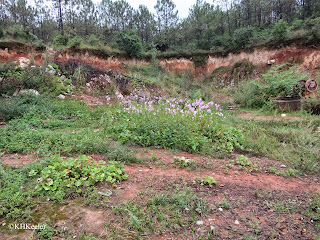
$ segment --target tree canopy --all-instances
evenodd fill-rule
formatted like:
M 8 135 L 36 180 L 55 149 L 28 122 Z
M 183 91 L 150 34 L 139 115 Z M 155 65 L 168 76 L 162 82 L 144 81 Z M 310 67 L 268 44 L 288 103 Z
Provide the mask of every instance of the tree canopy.
M 134 32 L 142 43 L 144 50 L 148 50 L 156 44 L 168 44 L 171 50 L 199 50 L 226 51 L 230 49 L 238 49 L 270 43 L 275 44 L 289 40 L 302 40 L 306 43 L 314 43 L 320 39 L 320 2 L 316 0 L 247 0 L 209 1 L 199 0 L 190 8 L 188 17 L 182 19 L 178 17 L 178 10 L 173 0 L 158 0 L 153 12 L 142 4 L 136 10 L 125 0 L 102 0 L 97 5 L 91 0 L 52 0 L 48 1 L 38 0 L 1 0 L 0 5 L 0 28 L 4 37 L 19 38 L 23 40 L 33 41 L 37 38 L 45 43 L 63 43 L 77 36 L 83 39 L 86 43 L 96 45 L 107 45 L 114 47 L 121 42 L 117 37 L 122 37 Z M 28 34 L 28 39 L 24 39 Z

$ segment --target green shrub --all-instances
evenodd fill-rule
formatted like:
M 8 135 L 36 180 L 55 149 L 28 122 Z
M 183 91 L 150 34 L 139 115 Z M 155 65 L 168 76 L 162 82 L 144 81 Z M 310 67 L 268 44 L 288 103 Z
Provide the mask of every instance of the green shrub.
M 23 26 L 21 25 L 10 25 L 6 30 L 6 35 L 14 39 L 22 40 L 28 42 L 38 42 L 39 40 L 37 36 L 33 34 L 28 30 L 25 30 Z
M 60 34 L 56 36 L 55 36 L 53 40 L 53 44 L 58 47 L 59 46 L 67 46 L 68 44 L 69 39 L 68 38 L 67 36 L 64 36 Z
M 9 120 L 21 117 L 25 114 L 30 111 L 34 108 L 39 109 L 43 108 L 45 104 L 45 102 L 42 97 L 34 95 L 35 94 L 31 94 L 29 95 L 24 95 L 11 99 L 3 99 L 0 104 L 0 114 L 2 117 L 4 121 L 9 121 Z
M 298 82 L 300 80 L 307 79 L 309 78 L 309 74 L 300 73 L 298 70 L 298 66 L 291 66 L 284 64 L 283 65 L 273 66 L 269 71 L 262 75 L 262 79 L 256 79 L 249 82 L 243 84 L 236 92 L 234 96 L 236 102 L 242 104 L 243 106 L 256 108 L 268 104 L 271 99 L 278 96 L 287 97 L 300 97 L 302 90 Z
M 317 42 L 320 38 L 320 17 L 316 17 L 318 18 L 310 19 L 306 20 L 305 22 L 305 26 L 309 31 L 309 33 L 307 39 L 308 42 Z
M 141 39 L 137 33 L 137 31 L 135 30 L 128 30 L 126 31 L 119 32 L 115 35 L 117 35 L 117 43 L 119 47 L 119 49 L 125 51 L 129 56 L 130 57 L 134 58 L 135 57 L 139 58 L 143 54 L 141 53 L 142 49 L 142 46 Z
M 314 96 L 306 98 L 303 98 L 301 104 L 301 108 L 307 112 L 311 114 L 320 115 L 320 93 L 318 90 L 318 94 Z
M 23 69 L 21 67 L 17 67 L 13 70 L 9 70 L 6 72 L 0 74 L 0 77 L 3 76 L 0 84 L 0 94 L 11 95 L 18 89 L 32 89 L 37 90 L 41 93 L 44 93 L 55 96 L 65 92 L 68 92 L 74 88 L 67 86 L 69 84 L 68 79 L 64 79 L 58 76 L 59 71 L 55 65 L 48 65 L 40 67 L 33 66 Z
M 229 49 L 232 45 L 232 40 L 229 36 L 223 35 L 219 35 L 214 37 L 211 39 L 211 50 L 216 51 L 225 51 Z
M 272 31 L 273 41 L 278 42 L 282 42 L 286 40 L 288 35 L 289 29 L 289 27 L 286 21 L 282 19 L 275 23 L 272 29 Z
M 14 92 L 23 85 L 20 78 L 22 73 L 22 68 L 15 65 L 16 64 L 10 63 L 3 63 L 5 64 L 0 64 L 0 96 L 3 95 L 13 95 Z
M 234 31 L 233 38 L 233 43 L 235 48 L 240 49 L 248 47 L 251 43 L 251 39 L 253 38 L 254 34 L 255 28 L 251 27 L 244 27 L 237 29 Z
M 69 40 L 68 45 L 68 46 L 72 48 L 76 48 L 80 47 L 83 42 L 83 39 L 79 36 L 74 36 L 73 38 Z
M 88 42 L 90 45 L 95 47 L 101 45 L 101 43 L 99 39 L 98 39 L 96 35 L 92 34 L 91 34 L 88 40 Z

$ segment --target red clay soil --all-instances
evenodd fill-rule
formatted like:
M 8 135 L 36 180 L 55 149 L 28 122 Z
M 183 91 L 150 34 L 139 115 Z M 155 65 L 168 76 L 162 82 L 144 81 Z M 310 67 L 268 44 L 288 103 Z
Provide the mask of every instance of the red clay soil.
M 129 176 L 128 180 L 124 181 L 115 188 L 105 185 L 99 186 L 99 191 L 111 190 L 112 194 L 108 199 L 107 208 L 92 209 L 76 204 L 77 199 L 71 201 L 68 205 L 59 207 L 59 211 L 65 215 L 62 219 L 55 223 L 58 228 L 73 230 L 77 237 L 84 232 L 98 236 L 104 239 L 108 239 L 108 234 L 112 234 L 112 228 L 103 226 L 108 223 L 128 234 L 127 239 L 132 239 L 132 233 L 123 225 L 121 218 L 111 210 L 123 201 L 134 201 L 144 206 L 145 202 L 140 196 L 142 192 L 154 191 L 153 196 L 166 193 L 170 187 L 181 186 L 185 185 L 193 189 L 199 199 L 215 207 L 204 216 L 197 216 L 204 224 L 200 226 L 194 225 L 195 232 L 189 228 L 183 228 L 182 232 L 176 233 L 166 230 L 162 235 L 146 235 L 141 239 L 199 239 L 199 235 L 206 235 L 209 229 L 214 227 L 216 232 L 216 239 L 245 239 L 244 236 L 257 234 L 258 239 L 312 239 L 319 240 L 314 235 L 320 233 L 310 222 L 311 220 L 300 212 L 290 210 L 276 211 L 272 204 L 307 205 L 308 194 L 320 193 L 320 183 L 319 176 L 304 176 L 293 178 L 287 178 L 266 173 L 265 170 L 270 166 L 280 169 L 288 169 L 275 160 L 262 157 L 249 157 L 250 161 L 259 165 L 259 170 L 255 172 L 244 171 L 236 166 L 227 172 L 224 171 L 227 163 L 235 159 L 237 154 L 227 156 L 224 160 L 210 157 L 182 152 L 172 152 L 162 149 L 152 149 L 136 148 L 137 156 L 144 158 L 144 164 L 126 164 L 125 169 Z M 197 165 L 186 168 L 177 167 L 173 162 L 173 156 L 192 158 Z M 204 179 L 205 176 L 212 176 L 218 183 L 211 187 L 194 184 L 195 179 Z M 27 160 L 30 156 L 3 154 L 1 160 L 7 164 L 16 164 L 14 157 Z M 218 210 L 217 204 L 225 198 L 232 205 L 231 209 Z M 91 155 L 97 161 L 105 159 L 106 155 Z M 0 237 L 10 237 L 0 233 Z M 253 227 L 256 222 L 260 227 Z
M 107 99 L 105 97 L 99 96 L 93 96 L 86 94 L 76 94 L 78 95 L 74 95 L 71 97 L 81 101 L 85 102 L 86 104 L 92 108 L 96 107 L 103 104 L 107 103 Z

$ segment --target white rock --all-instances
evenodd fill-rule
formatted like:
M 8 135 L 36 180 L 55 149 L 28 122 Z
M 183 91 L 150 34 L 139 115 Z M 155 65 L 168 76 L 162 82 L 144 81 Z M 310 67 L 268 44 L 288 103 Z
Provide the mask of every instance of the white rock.
M 222 212 L 224 210 L 221 208 L 217 209 Z
M 286 168 L 286 165 L 282 165 L 279 167 L 283 168 Z
M 211 231 L 215 230 L 215 227 L 211 225 L 210 227 Z
M 281 117 L 286 117 L 286 114 L 281 114 Z
M 198 225 L 203 225 L 203 221 L 200 220 L 195 223 Z
M 40 95 L 38 91 L 33 89 L 22 89 L 24 90 L 17 91 L 12 95 L 14 96 L 18 96 L 26 94 L 27 95 L 33 95 L 31 94 L 36 95 Z
M 240 223 L 237 219 L 235 222 L 236 225 L 239 225 Z
M 57 96 L 57 98 L 62 100 L 66 98 L 63 94 L 61 94 Z
M 29 66 L 30 64 L 30 60 L 29 59 L 24 57 L 20 57 L 19 60 L 19 66 L 23 68 L 25 68 Z

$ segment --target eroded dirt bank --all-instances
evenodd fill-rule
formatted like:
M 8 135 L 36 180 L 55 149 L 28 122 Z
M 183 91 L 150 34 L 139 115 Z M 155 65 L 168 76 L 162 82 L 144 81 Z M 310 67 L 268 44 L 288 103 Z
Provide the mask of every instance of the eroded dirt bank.
M 297 64 L 300 64 L 301 68 L 306 71 L 313 70 L 320 67 L 320 49 L 315 47 L 304 48 L 292 47 L 287 47 L 278 50 L 260 49 L 255 49 L 251 51 L 245 51 L 238 53 L 230 53 L 225 57 L 211 55 L 207 56 L 207 60 L 199 66 L 199 64 L 195 64 L 192 58 L 187 58 L 183 57 L 179 58 L 160 58 L 159 63 L 168 71 L 178 73 L 186 70 L 190 70 L 198 75 L 207 75 L 217 68 L 222 66 L 229 67 L 233 66 L 235 63 L 243 61 L 248 61 L 257 66 L 265 66 L 270 61 L 277 64 L 284 62 L 289 62 Z M 16 50 L 12 48 L 0 47 L 0 61 L 4 62 L 16 60 L 17 61 L 22 57 L 30 59 L 40 64 L 45 60 L 45 55 L 57 61 L 65 61 L 69 59 L 79 59 L 102 69 L 113 69 L 122 72 L 126 72 L 126 66 L 133 65 L 143 66 L 149 64 L 149 60 L 137 59 L 128 59 L 121 55 L 115 56 L 117 55 L 106 56 L 102 54 L 91 53 L 85 50 L 78 51 L 69 49 L 60 51 L 56 51 L 52 49 L 48 49 L 45 52 L 33 51 L 29 49 L 26 51 L 21 50 Z

